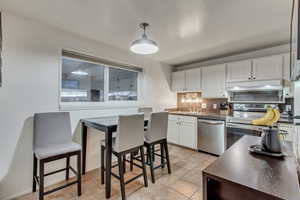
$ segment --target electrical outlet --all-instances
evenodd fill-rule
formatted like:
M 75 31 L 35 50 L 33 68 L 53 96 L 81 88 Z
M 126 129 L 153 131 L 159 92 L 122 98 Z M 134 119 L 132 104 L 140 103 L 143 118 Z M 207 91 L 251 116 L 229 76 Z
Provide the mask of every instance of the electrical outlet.
M 202 103 L 201 108 L 206 109 L 207 108 L 207 104 L 206 103 Z
M 213 109 L 217 109 L 217 104 L 213 104 Z

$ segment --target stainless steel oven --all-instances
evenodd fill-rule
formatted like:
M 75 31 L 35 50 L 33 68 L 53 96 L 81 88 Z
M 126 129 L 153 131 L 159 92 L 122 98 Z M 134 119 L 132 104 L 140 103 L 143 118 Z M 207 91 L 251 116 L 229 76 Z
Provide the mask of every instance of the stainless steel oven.
M 264 127 L 251 125 L 249 124 L 245 124 L 233 123 L 227 122 L 226 125 L 226 149 L 228 149 L 230 147 L 237 141 L 242 137 L 245 135 L 257 136 L 261 136 L 262 132 Z

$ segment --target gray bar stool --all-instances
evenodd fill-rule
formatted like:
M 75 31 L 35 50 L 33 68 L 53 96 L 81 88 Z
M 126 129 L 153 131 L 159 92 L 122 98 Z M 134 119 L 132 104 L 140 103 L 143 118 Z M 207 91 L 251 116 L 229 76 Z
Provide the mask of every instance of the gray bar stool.
M 144 150 L 143 146 L 144 142 L 144 134 L 143 136 L 144 128 L 144 114 L 134 114 L 136 115 L 119 116 L 118 123 L 117 133 L 115 138 L 113 138 L 113 149 L 112 153 L 118 158 L 118 164 L 112 167 L 118 166 L 119 170 L 119 176 L 112 172 L 112 176 L 119 179 L 121 188 L 122 200 L 126 199 L 125 189 L 125 185 L 133 181 L 142 176 L 144 177 L 144 184 L 146 188 L 148 186 L 146 168 L 144 157 Z M 136 151 L 140 151 L 142 160 L 140 160 L 142 165 L 134 164 L 138 167 L 142 169 L 143 173 L 140 174 L 125 182 L 124 177 L 124 161 L 130 162 L 126 158 L 126 154 L 131 154 Z M 104 184 L 104 176 L 105 168 L 104 164 L 105 148 L 105 142 L 103 139 L 101 142 L 101 184 Z
M 153 111 L 152 107 L 139 107 L 138 109 L 138 113 L 144 113 L 144 117 L 147 119 L 149 119 L 151 115 L 151 114 Z
M 32 191 L 35 192 L 37 183 L 39 186 L 39 200 L 43 200 L 45 195 L 56 191 L 77 183 L 77 190 L 78 196 L 81 196 L 81 145 L 76 143 L 72 142 L 71 126 L 69 113 L 65 112 L 55 112 L 51 113 L 40 113 L 34 114 L 34 133 L 33 176 L 33 186 Z M 59 172 L 66 171 L 66 180 L 70 179 L 69 178 L 69 169 L 77 176 L 77 180 L 74 181 L 48 191 L 44 191 L 44 179 L 45 177 Z M 62 158 L 66 158 L 66 168 L 47 173 L 44 172 L 45 164 L 46 163 L 60 159 L 64 159 Z M 76 155 L 77 157 L 77 173 L 70 165 L 70 157 Z M 39 161 L 39 177 L 37 174 L 37 169 L 38 159 Z
M 164 168 L 165 166 L 165 160 L 167 165 L 169 175 L 171 172 L 171 168 L 169 158 L 169 154 L 167 140 L 168 118 L 168 113 L 166 112 L 158 112 L 156 113 L 152 113 L 150 117 L 150 119 L 148 123 L 148 128 L 145 132 L 145 139 L 144 146 L 146 147 L 147 151 L 147 161 L 149 160 L 149 164 L 148 162 L 146 163 L 150 165 L 152 183 L 155 183 L 155 179 L 154 170 L 160 168 Z M 158 155 L 161 159 L 161 164 L 157 166 L 154 166 L 154 157 Z M 160 145 L 160 151 L 161 153 L 159 154 L 155 152 L 155 145 L 159 145 L 158 144 Z

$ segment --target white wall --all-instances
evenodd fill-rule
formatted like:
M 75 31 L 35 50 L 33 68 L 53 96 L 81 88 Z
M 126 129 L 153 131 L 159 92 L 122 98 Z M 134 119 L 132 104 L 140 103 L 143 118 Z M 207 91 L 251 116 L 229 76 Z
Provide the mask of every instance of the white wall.
M 153 106 L 155 110 L 159 110 L 168 107 L 176 105 L 175 95 L 170 90 L 170 67 L 151 60 L 143 56 L 136 55 L 65 32 L 46 25 L 7 13 L 3 13 L 3 86 L 0 90 L 0 125 L 1 129 L 0 152 L 0 199 L 7 199 L 31 191 L 32 171 L 32 128 L 33 124 L 32 117 L 35 112 L 59 111 L 59 76 L 61 53 L 62 48 L 80 52 L 101 58 L 110 59 L 119 62 L 141 66 L 145 69 L 140 96 L 140 104 Z M 72 126 L 76 141 L 80 136 L 80 126 L 77 121 L 81 118 L 115 114 L 136 112 L 136 108 L 114 108 L 116 109 L 88 110 L 71 111 Z M 101 135 L 94 131 L 90 131 L 87 168 L 92 169 L 98 167 L 100 157 L 98 152 L 99 146 L 99 142 Z M 64 176 L 60 175 L 48 180 L 52 183 L 59 180 Z M 61 162 L 54 165 L 50 165 L 48 169 L 57 166 L 62 166 L 65 162 Z
M 183 65 L 178 66 L 174 67 L 174 71 L 180 71 L 180 70 L 196 68 L 200 66 L 205 66 L 221 64 L 238 61 L 241 60 L 251 59 L 261 57 L 279 54 L 288 53 L 290 50 L 290 46 L 289 44 L 285 44 L 283 45 L 275 46 L 251 51 L 243 52 L 227 55 L 210 58 L 197 62 L 191 64 Z

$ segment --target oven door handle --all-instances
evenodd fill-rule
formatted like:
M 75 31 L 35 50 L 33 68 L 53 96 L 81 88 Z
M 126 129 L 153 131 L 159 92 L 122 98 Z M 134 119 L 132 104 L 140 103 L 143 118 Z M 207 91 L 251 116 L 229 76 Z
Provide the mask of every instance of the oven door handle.
M 226 126 L 228 128 L 239 128 L 248 129 L 248 128 L 242 125 L 231 124 L 227 123 Z
M 242 125 L 227 123 L 226 126 L 226 128 L 234 128 L 243 129 L 256 131 L 261 132 L 263 131 L 263 127 L 252 126 L 250 125 L 251 126 L 246 125 Z

